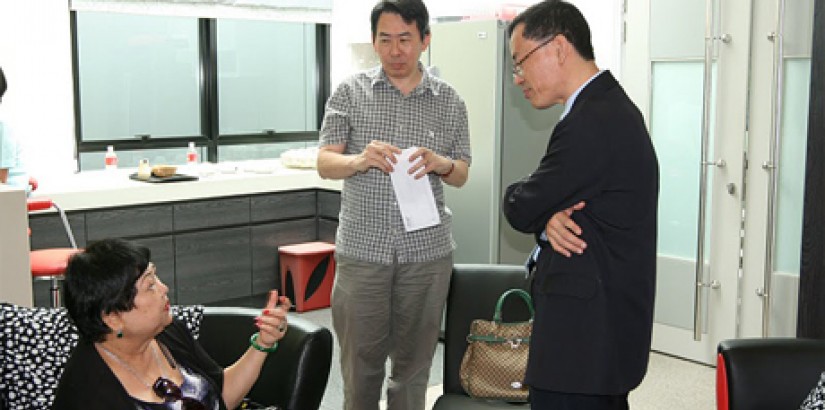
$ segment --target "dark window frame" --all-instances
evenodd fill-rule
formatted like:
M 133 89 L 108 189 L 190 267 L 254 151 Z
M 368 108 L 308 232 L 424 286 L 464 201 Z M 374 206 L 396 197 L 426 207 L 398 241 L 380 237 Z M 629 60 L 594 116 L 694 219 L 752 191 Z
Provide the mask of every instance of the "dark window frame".
M 158 138 L 154 139 L 148 136 L 131 140 L 116 139 L 112 140 L 83 141 L 82 124 L 83 116 L 81 111 L 77 23 L 77 11 L 71 11 L 70 16 L 74 101 L 75 139 L 78 168 L 80 167 L 80 153 L 105 152 L 108 145 L 114 145 L 119 150 L 127 151 L 186 147 L 191 140 L 199 147 L 205 147 L 207 154 L 205 160 L 218 163 L 218 146 L 261 144 L 270 144 L 274 142 L 317 142 L 319 131 L 289 132 L 277 132 L 269 131 L 253 134 L 243 134 L 221 135 L 219 131 L 219 119 L 217 41 L 217 18 L 198 18 L 199 58 L 199 68 L 201 73 L 199 97 L 201 106 L 200 113 L 201 135 L 189 135 Z M 330 50 L 329 25 L 316 23 L 316 55 L 315 73 L 316 77 L 317 123 L 319 130 L 322 122 L 325 103 L 330 94 Z

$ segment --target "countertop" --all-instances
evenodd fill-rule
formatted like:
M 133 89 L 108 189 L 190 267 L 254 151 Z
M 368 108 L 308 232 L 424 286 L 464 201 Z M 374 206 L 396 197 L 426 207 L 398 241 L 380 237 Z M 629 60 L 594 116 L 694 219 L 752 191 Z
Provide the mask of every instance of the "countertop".
M 181 167 L 178 172 L 183 174 L 198 175 L 200 180 L 192 181 L 153 183 L 131 180 L 128 176 L 136 172 L 135 168 L 111 170 L 87 171 L 66 176 L 52 177 L 40 180 L 38 188 L 32 194 L 32 198 L 47 197 L 67 211 L 103 208 L 202 199 L 227 196 L 317 188 L 341 191 L 342 181 L 322 179 L 315 169 L 295 169 L 282 166 L 279 160 L 267 160 L 265 161 L 249 161 L 227 164 L 201 164 L 194 170 Z

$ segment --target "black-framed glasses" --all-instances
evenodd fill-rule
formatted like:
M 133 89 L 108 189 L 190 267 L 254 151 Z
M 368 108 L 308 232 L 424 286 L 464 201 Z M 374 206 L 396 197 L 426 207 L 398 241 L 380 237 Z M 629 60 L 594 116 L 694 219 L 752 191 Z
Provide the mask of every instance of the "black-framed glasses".
M 523 70 L 522 65 L 529 57 L 539 49 L 543 47 L 553 41 L 556 35 L 554 35 L 543 41 L 538 45 L 525 54 L 521 59 L 514 64 L 513 69 L 513 75 L 518 77 L 523 78 L 524 74 Z
M 184 396 L 179 386 L 170 380 L 159 376 L 158 379 L 153 383 L 152 389 L 155 394 L 166 402 L 181 401 L 182 409 L 185 410 L 207 410 L 206 405 L 194 398 Z

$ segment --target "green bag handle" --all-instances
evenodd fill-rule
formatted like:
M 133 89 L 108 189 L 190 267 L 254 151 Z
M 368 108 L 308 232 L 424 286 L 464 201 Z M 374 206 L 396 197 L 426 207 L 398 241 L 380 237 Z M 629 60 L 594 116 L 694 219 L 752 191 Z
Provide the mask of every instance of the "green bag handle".
M 505 299 L 509 296 L 514 294 L 520 296 L 524 300 L 527 305 L 529 309 L 531 322 L 534 318 L 535 313 L 534 309 L 531 296 L 527 292 L 522 289 L 517 288 L 513 288 L 506 291 L 500 296 L 498 300 L 496 305 L 493 319 L 497 323 L 502 323 L 501 316 L 502 316 L 501 312 L 503 305 Z

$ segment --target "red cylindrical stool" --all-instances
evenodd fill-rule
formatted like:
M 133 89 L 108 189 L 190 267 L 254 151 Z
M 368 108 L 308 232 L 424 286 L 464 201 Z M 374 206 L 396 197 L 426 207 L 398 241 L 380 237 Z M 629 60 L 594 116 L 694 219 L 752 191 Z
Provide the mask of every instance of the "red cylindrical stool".
M 330 296 L 334 280 L 335 266 L 334 254 L 335 245 L 324 242 L 311 242 L 278 247 L 281 273 L 281 285 L 282 293 L 290 298 L 298 312 L 326 307 L 330 306 Z

